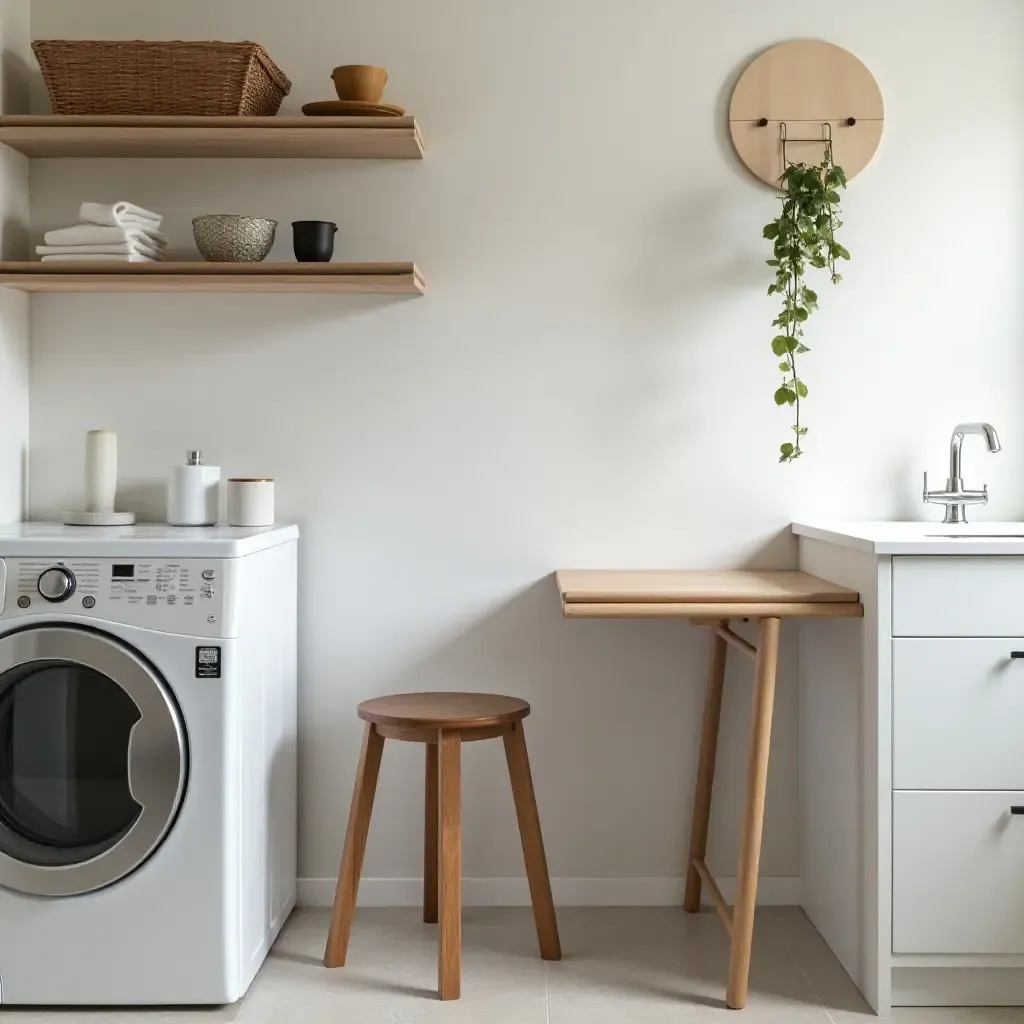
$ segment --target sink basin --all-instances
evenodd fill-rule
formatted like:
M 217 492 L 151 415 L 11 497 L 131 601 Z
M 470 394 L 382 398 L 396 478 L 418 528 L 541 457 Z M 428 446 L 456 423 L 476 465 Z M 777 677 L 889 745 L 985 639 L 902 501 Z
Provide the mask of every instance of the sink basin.
M 1016 533 L 993 533 L 980 531 L 964 534 L 950 533 L 926 534 L 925 537 L 935 539 L 1024 539 L 1024 534 Z

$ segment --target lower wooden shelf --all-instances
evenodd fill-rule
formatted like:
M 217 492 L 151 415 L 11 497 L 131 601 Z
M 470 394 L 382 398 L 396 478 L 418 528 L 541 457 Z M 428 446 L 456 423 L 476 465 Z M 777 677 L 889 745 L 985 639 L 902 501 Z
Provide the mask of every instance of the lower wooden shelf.
M 215 263 L 197 262 L 135 263 L 0 261 L 0 286 L 28 292 L 55 293 L 107 293 L 128 292 L 151 293 L 188 292 L 237 293 L 287 293 L 291 292 L 372 293 L 394 295 L 421 295 L 426 287 L 415 264 L 407 262 L 381 263 Z

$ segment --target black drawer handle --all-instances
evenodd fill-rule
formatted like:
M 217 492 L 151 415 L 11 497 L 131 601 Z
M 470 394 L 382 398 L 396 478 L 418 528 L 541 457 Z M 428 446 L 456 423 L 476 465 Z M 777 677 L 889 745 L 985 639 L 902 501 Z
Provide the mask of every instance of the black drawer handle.
M 1024 805 L 1011 805 L 1010 810 L 1011 815 L 1017 816 L 1020 815 L 1024 815 Z
M 1024 659 L 1024 651 L 1011 651 L 1010 654 L 1011 659 Z

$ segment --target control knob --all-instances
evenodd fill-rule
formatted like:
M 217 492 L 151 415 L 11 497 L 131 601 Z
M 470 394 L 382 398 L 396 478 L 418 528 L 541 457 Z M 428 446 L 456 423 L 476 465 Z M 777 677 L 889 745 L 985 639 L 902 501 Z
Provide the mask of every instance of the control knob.
M 50 603 L 58 603 L 66 600 L 72 596 L 76 587 L 76 581 L 72 571 L 62 567 L 54 567 L 44 571 L 39 577 L 37 583 L 37 588 L 41 596 Z

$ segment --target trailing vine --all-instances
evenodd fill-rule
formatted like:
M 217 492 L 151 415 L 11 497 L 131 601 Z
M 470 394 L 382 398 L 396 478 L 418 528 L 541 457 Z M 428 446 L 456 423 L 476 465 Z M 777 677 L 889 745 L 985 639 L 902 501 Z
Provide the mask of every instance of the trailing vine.
M 793 164 L 787 167 L 779 181 L 785 191 L 780 216 L 763 228 L 763 236 L 774 242 L 774 258 L 766 262 L 776 270 L 775 282 L 768 287 L 768 295 L 782 295 L 783 309 L 772 325 L 781 330 L 772 340 L 772 351 L 781 361 L 778 365 L 784 379 L 774 394 L 776 405 L 793 407 L 795 418 L 793 426 L 794 440 L 780 445 L 780 462 L 791 462 L 803 454 L 801 442 L 808 429 L 801 423 L 801 401 L 809 392 L 797 370 L 797 357 L 811 350 L 803 342 L 803 325 L 817 306 L 817 294 L 804 283 L 808 267 L 827 270 L 834 285 L 842 279 L 836 268 L 836 260 L 850 260 L 850 254 L 835 238 L 836 230 L 843 225 L 838 216 L 840 199 L 837 189 L 846 187 L 846 176 L 842 168 L 833 164 L 830 144 L 820 165 Z

